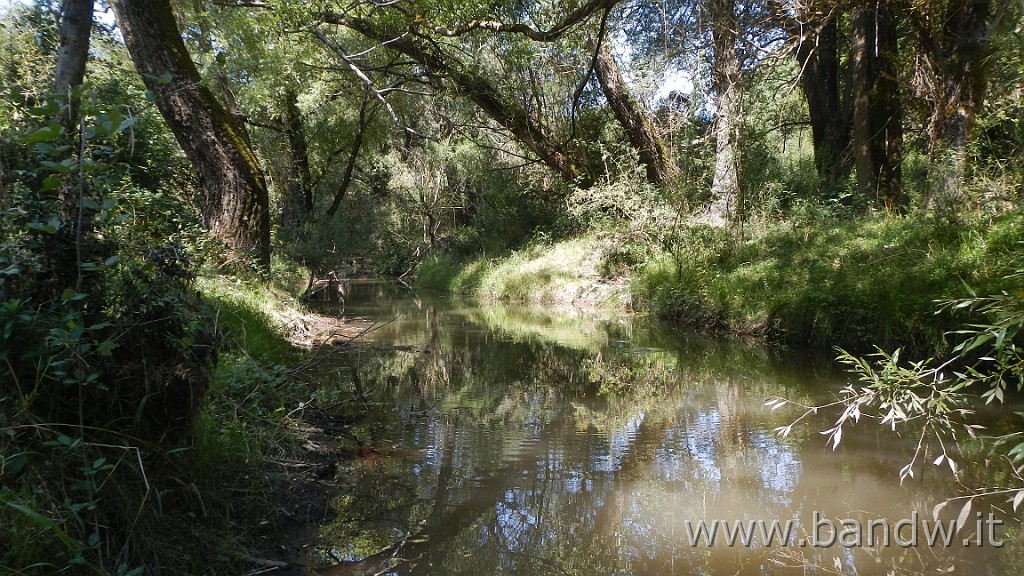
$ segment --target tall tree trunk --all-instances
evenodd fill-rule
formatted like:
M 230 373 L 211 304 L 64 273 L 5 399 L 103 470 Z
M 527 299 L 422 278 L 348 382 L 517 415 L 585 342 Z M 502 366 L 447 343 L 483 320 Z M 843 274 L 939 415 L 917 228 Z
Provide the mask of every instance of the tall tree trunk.
M 265 178 L 245 134 L 201 79 L 180 35 L 169 0 L 115 0 L 112 5 L 130 55 L 147 88 L 156 95 L 156 104 L 179 144 L 197 171 L 203 198 L 203 222 L 213 235 L 225 241 L 240 258 L 248 259 L 254 256 L 259 264 L 268 267 L 270 256 L 269 198 Z
M 924 99 L 930 102 L 931 110 L 927 129 L 931 159 L 945 169 L 939 190 L 933 190 L 928 204 L 938 201 L 952 205 L 962 200 L 962 185 L 969 168 L 967 148 L 973 139 L 977 112 L 982 105 L 993 55 L 991 41 L 993 32 L 1011 6 L 1012 0 L 949 0 L 941 17 L 941 31 L 928 24 L 936 16 L 924 10 L 910 13 L 921 52 L 918 61 L 919 78 L 927 78 L 918 87 Z
M 853 14 L 851 57 L 854 105 L 853 118 L 853 146 L 859 193 L 890 211 L 902 211 L 907 206 L 901 183 L 902 143 L 902 111 L 894 63 L 898 53 L 897 31 L 895 14 L 887 1 L 879 1 L 856 7 Z
M 992 25 L 1007 7 L 1008 2 L 993 2 L 989 0 L 951 0 L 947 6 L 940 43 L 937 47 L 929 43 L 924 46 L 933 48 L 932 58 L 937 90 L 928 129 L 933 147 L 963 149 L 971 139 L 977 111 L 983 101 L 990 65 L 989 58 L 991 54 L 990 38 Z
M 58 50 L 54 80 L 54 93 L 68 96 L 66 113 L 61 115 L 61 121 L 70 132 L 77 131 L 79 98 L 72 90 L 81 85 L 84 80 L 92 27 L 94 5 L 93 0 L 64 0 L 61 10 L 60 27 L 60 46 Z
M 648 182 L 657 186 L 667 183 L 676 172 L 676 168 L 662 140 L 654 129 L 652 121 L 636 100 L 630 94 L 607 43 L 602 41 L 595 60 L 595 72 L 603 92 L 615 116 L 626 132 L 632 145 L 637 150 L 641 163 L 645 165 Z
M 741 195 L 739 175 L 739 153 L 738 144 L 742 119 L 742 108 L 739 89 L 740 69 L 736 47 L 737 37 L 737 24 L 735 0 L 711 0 L 708 5 L 713 47 L 713 83 L 716 94 L 716 116 L 714 128 L 716 144 L 715 165 L 710 204 L 707 215 L 708 223 L 721 227 L 728 224 L 738 216 Z
M 838 15 L 834 14 L 823 17 L 799 14 L 801 26 L 793 31 L 799 39 L 795 54 L 801 70 L 800 82 L 807 103 L 811 128 L 816 171 L 820 177 L 830 184 L 834 184 L 845 177 L 849 172 L 848 164 L 844 161 L 850 147 L 850 128 L 852 109 L 842 96 L 840 81 Z M 804 27 L 813 30 L 811 37 L 799 37 Z
M 877 127 L 884 140 L 884 148 L 879 163 L 879 194 L 878 200 L 888 212 L 904 212 L 908 204 L 908 199 L 902 185 L 903 141 L 903 112 L 898 73 L 896 66 L 899 54 L 897 14 L 891 1 L 880 1 L 877 13 L 877 50 L 873 93 L 874 111 L 875 117 L 872 123 Z
M 854 108 L 852 132 L 858 189 L 862 195 L 872 197 L 876 188 L 877 176 L 874 164 L 875 155 L 873 148 L 876 141 L 873 137 L 870 109 L 871 105 L 871 52 L 874 42 L 874 33 L 872 9 L 866 6 L 859 6 L 854 9 L 852 27 L 851 60 Z
M 76 89 L 82 85 L 84 80 L 88 55 L 93 18 L 93 0 L 63 0 L 59 24 L 60 42 L 57 57 L 54 78 L 54 93 L 67 98 L 58 120 L 63 127 L 66 134 L 73 138 L 78 133 L 80 118 L 80 95 Z M 77 235 L 82 232 L 79 225 L 81 219 L 76 217 L 80 209 L 79 184 L 69 179 L 62 184 L 60 196 L 60 212 L 63 219 L 71 224 Z M 80 146 L 72 145 L 76 154 L 80 151 Z
M 293 227 L 299 224 L 304 216 L 312 215 L 314 201 L 313 190 L 313 182 L 310 166 L 306 133 L 301 113 L 297 105 L 298 95 L 294 88 L 288 88 L 284 94 L 285 122 L 284 132 L 288 142 L 291 162 L 291 169 L 282 204 L 281 222 L 288 227 Z

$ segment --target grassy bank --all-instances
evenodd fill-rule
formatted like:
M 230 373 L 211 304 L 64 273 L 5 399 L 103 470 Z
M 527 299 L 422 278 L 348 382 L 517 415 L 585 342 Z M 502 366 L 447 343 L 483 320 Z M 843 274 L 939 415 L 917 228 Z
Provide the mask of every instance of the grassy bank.
M 867 217 L 849 220 L 831 218 L 803 226 L 779 224 L 740 239 L 738 232 L 698 226 L 680 228 L 670 241 L 658 247 L 594 235 L 553 244 L 536 245 L 501 258 L 476 258 L 463 262 L 446 255 L 423 263 L 417 285 L 480 298 L 513 301 L 573 301 L 560 295 L 585 293 L 585 287 L 619 282 L 615 274 L 629 274 L 629 299 L 614 291 L 593 291 L 591 302 L 628 302 L 636 309 L 699 328 L 758 335 L 791 344 L 821 347 L 841 346 L 863 351 L 875 345 L 885 348 L 903 347 L 924 355 L 945 347 L 944 334 L 966 321 L 947 312 L 937 313 L 938 301 L 965 296 L 972 290 L 981 295 L 1016 290 L 1019 283 L 1004 278 L 1016 269 L 1020 243 L 1024 238 L 1024 220 L 1017 212 L 949 220 L 922 216 L 900 217 Z
M 498 258 L 479 256 L 467 260 L 448 255 L 437 256 L 422 263 L 417 272 L 416 287 L 490 301 L 525 302 L 541 304 L 622 306 L 628 305 L 629 294 L 619 278 L 613 277 L 609 268 L 614 248 L 613 238 L 591 235 L 555 243 L 538 243 Z

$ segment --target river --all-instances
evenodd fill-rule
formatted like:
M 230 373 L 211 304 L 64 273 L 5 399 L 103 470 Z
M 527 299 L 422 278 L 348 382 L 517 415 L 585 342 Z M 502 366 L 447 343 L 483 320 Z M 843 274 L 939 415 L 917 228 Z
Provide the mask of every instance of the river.
M 784 438 L 775 431 L 804 413 L 793 403 L 771 411 L 765 401 L 776 396 L 809 406 L 831 401 L 849 380 L 826 356 L 770 348 L 756 343 L 686 335 L 649 318 L 540 309 L 519 305 L 474 305 L 416 295 L 391 283 L 352 283 L 343 304 L 324 305 L 323 311 L 377 322 L 360 347 L 335 359 L 339 384 L 362 392 L 372 419 L 357 434 L 367 449 L 338 475 L 346 493 L 333 502 L 336 518 L 320 528 L 312 554 L 320 574 L 613 575 L 874 574 L 960 573 L 1001 575 L 1021 573 L 1024 560 L 1005 498 L 974 501 L 968 526 L 951 538 L 951 546 L 927 541 L 938 527 L 948 528 L 965 501 L 952 501 L 934 522 L 933 506 L 974 486 L 998 485 L 1006 479 L 983 468 L 980 454 L 957 454 L 959 477 L 945 465 L 931 465 L 938 453 L 931 444 L 920 454 L 914 476 L 901 483 L 898 470 L 912 459 L 918 438 L 913 432 L 899 436 L 869 420 L 848 428 L 834 451 L 821 431 L 831 427 L 839 413 L 832 408 L 807 417 Z M 980 415 L 986 425 L 1003 426 L 1004 411 Z

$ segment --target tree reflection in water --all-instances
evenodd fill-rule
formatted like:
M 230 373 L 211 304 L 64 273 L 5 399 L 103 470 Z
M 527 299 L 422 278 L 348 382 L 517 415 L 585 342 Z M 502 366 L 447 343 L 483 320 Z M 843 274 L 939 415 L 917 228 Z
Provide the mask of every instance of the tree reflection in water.
M 341 477 L 353 489 L 335 503 L 338 520 L 322 528 L 318 552 L 328 574 L 804 574 L 814 564 L 822 574 L 835 570 L 837 559 L 842 573 L 879 574 L 957 568 L 979 574 L 1010 574 L 991 548 L 914 549 L 784 548 L 777 546 L 690 546 L 686 522 L 799 520 L 790 545 L 806 535 L 814 511 L 831 518 L 905 518 L 915 509 L 927 518 L 932 505 L 957 491 L 951 480 L 936 473 L 924 482 L 899 486 L 897 472 L 909 446 L 868 426 L 853 429 L 836 452 L 828 451 L 817 432 L 830 424 L 820 418 L 782 439 L 772 432 L 792 415 L 763 408 L 770 395 L 810 401 L 826 397 L 845 381 L 829 367 L 748 343 L 687 337 L 632 319 L 598 319 L 510 307 L 466 308 L 442 301 L 416 300 L 380 290 L 363 301 L 361 313 L 397 319 L 374 335 L 378 342 L 411 347 L 412 351 L 367 347 L 349 359 L 351 369 L 386 409 L 380 439 L 401 448 L 379 459 L 359 461 Z M 359 307 L 358 290 L 351 291 L 346 305 Z

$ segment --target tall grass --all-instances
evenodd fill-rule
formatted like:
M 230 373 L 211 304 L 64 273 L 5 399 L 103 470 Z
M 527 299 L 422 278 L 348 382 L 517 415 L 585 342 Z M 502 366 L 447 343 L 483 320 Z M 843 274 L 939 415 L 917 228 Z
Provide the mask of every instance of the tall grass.
M 908 348 L 925 354 L 945 347 L 944 333 L 958 326 L 955 318 L 935 312 L 939 300 L 965 296 L 968 286 L 981 294 L 1017 288 L 1004 278 L 1013 270 L 1024 234 L 1024 223 L 1016 212 L 994 216 L 979 216 L 955 222 L 923 215 L 904 217 L 876 216 L 843 221 L 835 219 L 798 227 L 779 225 L 755 239 L 742 241 L 728 235 L 710 235 L 695 229 L 681 237 L 674 251 L 667 251 L 647 264 L 635 284 L 635 300 L 662 316 L 684 322 L 764 335 L 795 344 L 863 349 L 872 345 Z

